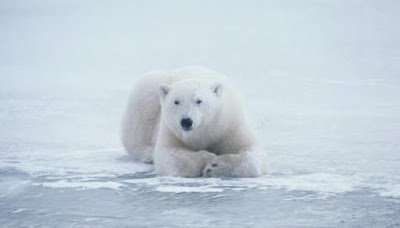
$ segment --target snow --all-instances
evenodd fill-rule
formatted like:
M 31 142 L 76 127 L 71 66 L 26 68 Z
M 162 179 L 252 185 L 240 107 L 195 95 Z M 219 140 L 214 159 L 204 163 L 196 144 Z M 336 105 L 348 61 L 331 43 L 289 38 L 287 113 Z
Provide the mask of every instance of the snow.
M 41 186 L 53 188 L 74 188 L 89 189 L 106 188 L 110 189 L 117 190 L 123 186 L 124 185 L 115 182 L 105 181 L 101 182 L 89 181 L 82 181 L 74 182 L 62 180 L 59 181 L 42 183 Z
M 203 187 L 193 187 L 175 186 L 159 186 L 161 187 L 157 187 L 157 191 L 161 192 L 180 193 L 186 193 L 195 192 L 199 193 L 214 192 L 220 192 L 224 191 L 222 189 Z
M 0 196 L 0 224 L 5 227 L 297 227 L 398 227 L 400 223 L 400 52 L 399 2 L 394 1 L 326 1 L 320 0 L 294 1 L 187 1 L 143 2 L 122 0 L 110 2 L 40 0 L 36 1 L 17 0 L 0 2 Z M 128 157 L 121 146 L 119 138 L 120 121 L 131 86 L 139 75 L 154 69 L 169 69 L 188 64 L 201 64 L 225 73 L 240 85 L 246 96 L 258 132 L 269 158 L 270 174 L 256 178 L 196 178 L 156 177 L 151 165 L 137 163 Z
M 22 208 L 18 208 L 20 209 L 16 209 L 15 211 L 9 212 L 15 214 L 17 213 L 20 213 L 25 211 L 28 209 Z

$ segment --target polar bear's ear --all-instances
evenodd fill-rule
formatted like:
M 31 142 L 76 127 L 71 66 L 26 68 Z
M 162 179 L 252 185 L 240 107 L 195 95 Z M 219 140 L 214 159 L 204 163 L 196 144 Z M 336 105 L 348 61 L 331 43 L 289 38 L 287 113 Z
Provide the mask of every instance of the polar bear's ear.
M 223 91 L 223 87 L 221 83 L 215 83 L 212 87 L 212 91 L 218 96 L 220 96 L 221 95 Z
M 170 87 L 167 85 L 160 85 L 159 90 L 159 96 L 163 99 L 166 97 L 170 90 Z

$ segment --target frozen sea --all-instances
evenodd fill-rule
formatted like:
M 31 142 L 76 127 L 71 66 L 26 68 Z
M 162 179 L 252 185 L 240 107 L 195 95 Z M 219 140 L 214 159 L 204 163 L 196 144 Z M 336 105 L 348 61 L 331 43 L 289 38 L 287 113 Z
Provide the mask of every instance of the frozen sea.
M 220 1 L 150 1 L 6 0 L 0 2 L 0 227 L 285 227 L 400 227 L 400 13 L 400 1 L 346 0 Z M 269 157 L 269 174 L 261 177 L 236 179 L 156 177 L 151 166 L 134 162 L 125 153 L 119 142 L 120 121 L 130 89 L 137 77 L 149 70 L 168 69 L 189 64 L 201 64 L 225 73 L 241 87 L 246 97 L 260 138 Z

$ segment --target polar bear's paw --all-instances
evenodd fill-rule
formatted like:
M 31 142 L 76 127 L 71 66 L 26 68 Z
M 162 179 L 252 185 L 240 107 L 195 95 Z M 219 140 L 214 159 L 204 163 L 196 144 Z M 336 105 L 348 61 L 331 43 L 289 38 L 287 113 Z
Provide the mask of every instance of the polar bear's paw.
M 235 176 L 234 171 L 234 169 L 230 160 L 232 160 L 231 156 L 225 155 L 221 155 L 223 156 L 218 156 L 216 157 L 207 164 L 203 171 L 203 176 L 206 177 L 231 177 Z

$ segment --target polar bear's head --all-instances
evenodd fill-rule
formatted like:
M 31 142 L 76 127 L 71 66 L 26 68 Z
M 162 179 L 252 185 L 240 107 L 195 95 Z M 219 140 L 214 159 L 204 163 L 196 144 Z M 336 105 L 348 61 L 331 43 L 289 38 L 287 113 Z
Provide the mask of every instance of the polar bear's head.
M 162 118 L 170 130 L 179 135 L 190 134 L 202 128 L 212 125 L 213 121 L 215 121 L 221 109 L 223 87 L 221 83 L 191 79 L 177 82 L 171 85 L 160 85 L 159 92 L 162 109 Z

